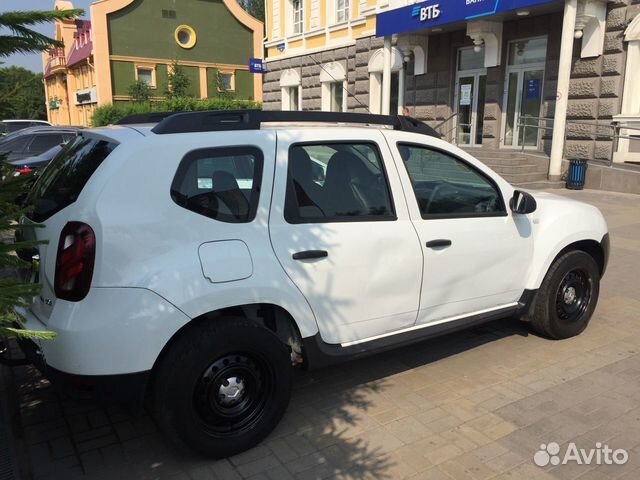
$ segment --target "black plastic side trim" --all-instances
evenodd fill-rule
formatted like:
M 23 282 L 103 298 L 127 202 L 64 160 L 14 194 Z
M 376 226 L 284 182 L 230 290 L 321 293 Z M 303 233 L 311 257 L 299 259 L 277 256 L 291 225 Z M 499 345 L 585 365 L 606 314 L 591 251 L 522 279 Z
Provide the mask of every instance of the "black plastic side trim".
M 603 264 L 602 268 L 601 277 L 603 277 L 607 268 L 608 263 L 610 254 L 610 237 L 608 232 L 603 237 L 600 243 L 603 251 Z
M 322 339 L 320 333 L 303 339 L 303 352 L 307 368 L 315 369 L 376 353 L 443 335 L 470 327 L 513 315 L 522 311 L 523 304 L 519 304 L 512 307 L 508 307 L 490 312 L 479 314 L 445 323 L 384 337 L 379 339 L 343 348 L 340 344 L 327 344 Z

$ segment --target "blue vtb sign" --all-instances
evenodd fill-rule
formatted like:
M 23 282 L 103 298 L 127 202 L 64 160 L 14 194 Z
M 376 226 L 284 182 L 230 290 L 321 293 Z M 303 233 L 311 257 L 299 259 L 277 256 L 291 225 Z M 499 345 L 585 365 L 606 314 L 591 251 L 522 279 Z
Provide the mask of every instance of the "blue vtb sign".
M 262 59 L 253 58 L 249 58 L 249 72 L 251 73 L 262 74 L 264 71 L 264 67 Z
M 376 16 L 376 36 L 383 36 L 435 27 L 440 25 L 479 18 L 541 4 L 548 3 L 554 0 L 427 0 L 422 2 L 383 12 Z

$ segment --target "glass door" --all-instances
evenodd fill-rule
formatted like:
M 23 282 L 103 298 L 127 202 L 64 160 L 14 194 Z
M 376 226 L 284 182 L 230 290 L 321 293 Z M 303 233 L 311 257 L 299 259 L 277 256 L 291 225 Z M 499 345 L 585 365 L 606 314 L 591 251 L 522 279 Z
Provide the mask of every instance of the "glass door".
M 546 37 L 514 41 L 509 46 L 509 64 L 507 68 L 503 106 L 503 146 L 508 147 L 529 147 L 534 148 L 538 147 L 539 131 L 537 127 L 542 103 L 542 93 L 544 77 L 544 65 L 546 54 Z
M 456 119 L 455 142 L 460 145 L 482 145 L 482 139 L 486 83 L 486 71 L 483 67 L 484 63 L 484 51 L 476 52 L 471 48 L 461 48 L 458 54 L 458 69 L 456 80 L 455 110 L 457 114 Z

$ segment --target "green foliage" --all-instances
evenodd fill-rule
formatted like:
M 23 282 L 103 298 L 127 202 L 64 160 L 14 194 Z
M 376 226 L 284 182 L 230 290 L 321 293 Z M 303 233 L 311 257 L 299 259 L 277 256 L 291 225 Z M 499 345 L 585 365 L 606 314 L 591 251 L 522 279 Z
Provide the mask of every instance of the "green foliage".
M 42 75 L 20 67 L 13 66 L 11 67 L 0 68 L 0 119 L 46 119 L 46 113 L 43 80 Z
M 187 97 L 190 85 L 190 80 L 182 66 L 178 64 L 177 60 L 174 60 L 168 70 L 168 85 L 166 94 L 169 99 L 181 97 Z
M 92 125 L 97 127 L 112 124 L 129 115 L 142 113 L 159 112 L 197 111 L 214 110 L 258 109 L 261 109 L 261 104 L 256 102 L 219 98 L 214 98 L 201 100 L 190 97 L 176 97 L 159 102 L 127 103 L 103 106 L 96 108 L 92 120 Z
M 148 101 L 150 96 L 151 90 L 149 85 L 145 82 L 141 80 L 137 80 L 128 87 L 128 94 L 134 102 L 144 102 Z
M 28 11 L 24 12 L 12 11 L 0 13 L 0 31 L 4 31 L 0 38 L 0 57 L 4 56 L 8 56 L 14 53 L 27 53 L 44 50 L 52 46 L 62 46 L 62 44 L 53 39 L 34 30 L 28 27 L 38 24 L 51 22 L 57 20 L 73 19 L 83 14 L 85 12 L 79 8 L 72 10 L 38 11 Z M 10 35 L 3 34 L 7 29 L 10 33 Z
M 16 223 L 20 216 L 26 212 L 25 208 L 17 204 L 15 200 L 25 194 L 25 190 L 30 184 L 31 179 L 27 176 L 19 177 L 15 180 L 11 175 L 11 170 L 4 161 L 4 157 L 0 157 L 0 178 L 7 177 L 0 181 L 0 336 L 15 335 L 32 338 L 51 338 L 55 335 L 51 332 L 36 332 L 28 330 L 12 328 L 15 323 L 20 323 L 22 319 L 14 310 L 16 306 L 24 308 L 28 307 L 27 299 L 39 293 L 40 289 L 40 284 L 24 283 L 19 277 L 20 270 L 30 266 L 15 254 L 15 250 L 35 247 L 40 242 L 15 241 L 15 231 L 26 227 Z
M 264 11 L 265 3 L 263 0 L 240 0 L 240 6 L 244 9 L 250 14 L 257 19 L 263 22 L 265 21 L 265 9 Z

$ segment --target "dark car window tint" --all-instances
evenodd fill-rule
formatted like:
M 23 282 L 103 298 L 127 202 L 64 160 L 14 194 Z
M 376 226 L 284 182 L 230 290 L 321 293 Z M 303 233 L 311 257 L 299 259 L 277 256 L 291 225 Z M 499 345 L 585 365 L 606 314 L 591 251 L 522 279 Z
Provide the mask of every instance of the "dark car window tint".
M 251 222 L 255 217 L 257 209 L 262 175 L 263 156 L 261 151 L 254 147 L 229 147 L 197 150 L 189 153 L 181 162 L 171 187 L 171 196 L 178 205 L 199 214 L 219 221 L 231 223 L 242 223 Z
M 32 155 L 37 155 L 46 151 L 53 147 L 62 143 L 63 142 L 63 138 L 61 134 L 46 134 L 44 135 L 36 135 L 33 140 L 29 145 L 28 150 Z
M 117 145 L 106 141 L 79 136 L 65 147 L 53 160 L 45 170 L 32 189 L 27 199 L 27 203 L 33 206 L 32 219 L 38 222 L 42 221 L 76 201 L 85 185 L 96 170 Z
M 441 151 L 419 146 L 400 144 L 398 147 L 411 180 L 419 207 L 423 218 L 444 216 L 465 217 L 502 215 L 506 213 L 499 190 L 486 176 L 465 162 L 451 155 Z
M 0 152 L 4 153 L 19 152 L 23 151 L 33 137 L 29 136 L 24 136 L 18 137 L 8 141 L 0 146 Z
M 396 219 L 378 147 L 371 143 L 353 143 L 336 143 L 295 145 L 289 149 L 288 182 L 285 203 L 285 219 L 291 223 L 307 223 L 341 221 L 359 221 L 392 220 Z

